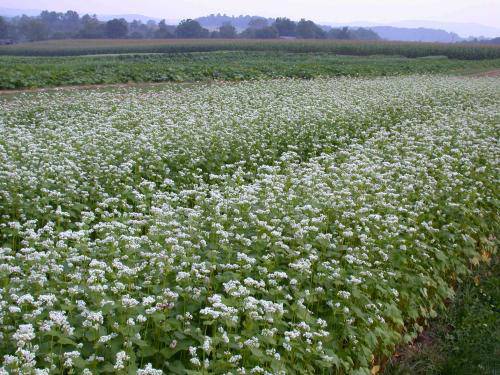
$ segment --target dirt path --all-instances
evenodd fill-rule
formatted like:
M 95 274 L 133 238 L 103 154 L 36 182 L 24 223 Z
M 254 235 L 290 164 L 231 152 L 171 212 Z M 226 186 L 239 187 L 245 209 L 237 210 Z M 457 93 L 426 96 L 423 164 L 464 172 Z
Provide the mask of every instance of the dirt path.
M 494 70 L 480 73 L 477 73 L 472 76 L 477 77 L 500 77 L 500 69 L 498 69 Z

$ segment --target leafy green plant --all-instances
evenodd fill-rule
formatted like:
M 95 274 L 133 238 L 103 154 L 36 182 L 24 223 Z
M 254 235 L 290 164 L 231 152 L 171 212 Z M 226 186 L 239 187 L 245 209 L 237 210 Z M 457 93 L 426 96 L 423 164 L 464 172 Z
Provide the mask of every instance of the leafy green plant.
M 376 76 L 403 75 L 419 73 L 438 73 L 449 74 L 500 68 L 500 59 L 475 61 L 450 60 L 445 58 L 433 59 L 412 59 L 392 57 L 363 57 L 341 56 L 325 53 L 245 52 L 210 52 L 204 53 L 157 54 L 102 56 L 54 57 L 50 58 L 32 57 L 0 57 L 0 88 L 5 89 L 47 87 L 56 86 L 112 83 L 227 80 L 234 81 L 277 78 L 311 78 L 323 76 Z
M 100 90 L 58 90 L 0 97 L 0 344 L 1 372 L 150 374 L 249 373 L 304 374 L 369 374 L 381 358 L 389 357 L 401 342 L 411 342 L 454 294 L 454 287 L 485 252 L 493 255 L 499 230 L 497 177 L 499 170 L 498 125 L 499 79 L 417 75 L 407 77 L 292 79 L 210 84 L 183 84 Z
M 59 56 L 109 54 L 140 53 L 173 53 L 196 52 L 225 51 L 266 51 L 304 53 L 329 53 L 364 56 L 373 55 L 390 55 L 404 56 L 410 58 L 432 56 L 445 56 L 451 58 L 473 60 L 500 58 L 500 47 L 493 45 L 454 44 L 436 43 L 402 42 L 361 41 L 321 40 L 249 40 L 243 39 L 221 40 L 193 39 L 150 40 L 91 39 L 87 40 L 63 40 L 29 43 L 7 46 L 0 46 L 0 55 L 41 56 Z
M 485 253 L 486 256 L 478 267 L 474 267 L 473 273 L 457 286 L 457 294 L 446 310 L 437 318 L 431 321 L 422 338 L 418 339 L 411 347 L 403 347 L 400 355 L 389 362 L 384 372 L 385 375 L 430 374 L 454 375 L 483 374 L 494 374 L 500 367 L 499 356 L 500 352 L 499 311 L 499 289 L 500 263 L 497 258 Z

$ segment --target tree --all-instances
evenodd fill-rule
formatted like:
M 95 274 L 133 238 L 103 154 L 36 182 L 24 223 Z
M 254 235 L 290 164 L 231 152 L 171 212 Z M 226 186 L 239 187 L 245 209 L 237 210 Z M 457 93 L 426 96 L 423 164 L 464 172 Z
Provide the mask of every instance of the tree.
M 105 29 L 104 24 L 99 21 L 95 15 L 91 16 L 87 14 L 83 16 L 81 20 L 82 22 L 82 27 L 78 34 L 78 37 L 83 38 L 103 38 L 105 35 Z
M 272 26 L 271 26 L 260 29 L 254 31 L 255 38 L 262 39 L 271 39 L 276 38 L 280 35 L 279 34 L 276 28 Z
M 39 19 L 28 17 L 26 16 L 22 16 L 19 25 L 20 32 L 22 36 L 25 39 L 29 41 L 39 41 L 48 39 L 48 29 L 45 23 L 44 23 Z
M 353 29 L 349 30 L 349 33 L 350 39 L 361 40 L 379 40 L 381 39 L 379 35 L 377 33 L 370 29 L 360 28 L 356 29 Z
M 76 11 L 70 10 L 69 10 L 62 16 L 63 21 L 69 24 L 74 24 L 78 23 L 80 19 L 79 15 Z
M 338 39 L 345 40 L 350 39 L 350 33 L 348 27 L 344 27 L 341 29 L 331 29 L 328 34 L 329 37 L 334 39 Z
M 238 36 L 240 38 L 246 39 L 250 39 L 255 38 L 255 32 L 256 30 L 249 27 L 250 28 L 248 28 L 241 32 Z
M 81 26 L 79 14 L 77 12 L 70 10 L 68 10 L 62 17 L 62 25 L 63 31 L 72 34 L 76 34 L 79 30 Z
M 4 17 L 0 16 L 0 39 L 4 39 L 8 38 L 9 34 L 9 25 L 5 19 Z
M 234 26 L 228 23 L 226 23 L 219 27 L 219 33 L 218 35 L 220 38 L 224 38 L 228 39 L 235 38 L 237 34 Z
M 283 36 L 292 37 L 296 35 L 296 23 L 287 18 L 276 18 L 276 19 L 273 25 L 276 29 L 278 32 L 279 36 Z
M 297 24 L 296 29 L 296 33 L 297 37 L 307 39 L 313 39 L 324 38 L 326 35 L 324 31 L 312 21 L 303 19 L 301 19 Z
M 45 10 L 41 12 L 39 17 L 41 21 L 47 25 L 53 25 L 57 24 L 62 20 L 63 14 L 64 13 L 59 13 L 57 12 Z
M 128 24 L 129 36 L 130 38 L 137 39 L 141 39 L 147 37 L 148 29 L 146 25 L 141 22 L 143 21 L 137 20 L 133 20 L 132 22 Z
M 189 19 L 185 19 L 187 20 L 182 20 L 179 24 L 176 29 L 176 36 L 180 38 L 204 38 L 209 36 L 209 30 L 202 28 L 200 24 L 195 20 Z
M 107 37 L 114 39 L 120 38 L 124 38 L 127 36 L 128 30 L 128 25 L 126 20 L 122 18 L 123 19 L 113 19 L 107 22 L 105 28 L 105 32 Z
M 268 23 L 267 19 L 263 18 L 253 18 L 249 21 L 248 26 L 248 28 L 256 30 L 258 29 L 262 29 L 268 27 Z
M 158 30 L 155 31 L 155 38 L 163 39 L 168 38 L 173 38 L 174 36 L 174 34 L 169 30 L 169 26 L 167 26 L 165 21 L 164 19 L 160 21 L 158 25 Z
M 63 38 L 72 37 L 77 33 L 80 27 L 79 18 L 79 14 L 73 11 L 68 11 L 65 13 L 50 11 L 41 11 L 41 15 L 37 18 L 44 23 L 48 30 L 49 38 L 54 39 L 59 39 Z

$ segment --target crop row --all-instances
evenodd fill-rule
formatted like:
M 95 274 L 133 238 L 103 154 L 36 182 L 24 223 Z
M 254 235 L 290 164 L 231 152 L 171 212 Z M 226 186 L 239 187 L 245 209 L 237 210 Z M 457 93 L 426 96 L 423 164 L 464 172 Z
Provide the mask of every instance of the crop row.
M 274 51 L 307 53 L 312 52 L 323 52 L 341 54 L 365 56 L 370 55 L 395 55 L 408 57 L 443 56 L 456 59 L 473 60 L 500 58 L 500 47 L 493 45 L 456 44 L 434 43 L 396 42 L 310 40 L 200 40 L 78 40 L 54 41 L 31 43 L 0 47 L 0 55 L 37 56 L 60 56 L 106 54 L 143 53 L 170 53 L 193 52 L 228 51 Z
M 303 81 L 285 80 L 192 88 L 174 86 L 157 90 L 97 91 L 27 95 L 2 100 L 0 155 L 1 233 L 0 302 L 0 352 L 5 370 L 44 368 L 52 372 L 121 373 L 138 370 L 142 374 L 177 373 L 369 373 L 374 360 L 389 355 L 400 341 L 414 338 L 424 320 L 434 315 L 453 294 L 452 286 L 467 270 L 467 262 L 478 255 L 477 250 L 492 251 L 492 233 L 497 232 L 498 116 L 499 91 L 496 79 L 411 78 L 349 79 Z
M 454 74 L 458 73 L 500 69 L 500 59 L 494 59 L 475 61 L 452 60 L 445 57 L 412 59 L 397 57 L 372 56 L 368 57 L 340 56 L 329 53 L 293 53 L 264 51 L 223 51 L 221 52 L 162 54 L 140 54 L 59 57 L 22 57 L 0 56 L 0 89 L 34 88 L 41 87 L 92 84 L 105 84 L 139 82 L 199 81 L 222 80 L 237 81 L 288 77 L 293 78 L 306 78 L 336 76 L 374 76 L 403 75 L 430 73 Z

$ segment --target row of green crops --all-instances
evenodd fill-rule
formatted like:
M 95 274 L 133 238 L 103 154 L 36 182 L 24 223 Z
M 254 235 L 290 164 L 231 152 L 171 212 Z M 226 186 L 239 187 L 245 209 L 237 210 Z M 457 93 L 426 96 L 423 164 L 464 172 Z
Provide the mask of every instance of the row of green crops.
M 363 57 L 341 56 L 323 53 L 241 52 L 227 52 L 98 56 L 56 57 L 0 57 L 0 89 L 31 88 L 70 85 L 127 83 L 132 82 L 152 82 L 226 80 L 237 81 L 288 77 L 293 78 L 311 78 L 321 76 L 379 76 L 424 73 L 436 73 L 451 74 L 500 68 L 500 59 L 475 61 L 451 60 L 446 58 L 414 59 L 395 57 Z
M 413 76 L 407 78 L 278 80 L 199 86 L 179 85 L 144 90 L 134 89 L 75 91 L 17 95 L 0 99 L 0 353 L 3 371 L 51 373 L 226 374 L 368 374 L 378 359 L 390 355 L 399 342 L 412 340 L 425 322 L 441 309 L 478 248 L 492 252 L 498 230 L 499 90 L 498 79 Z
M 313 52 L 318 53 L 322 52 L 340 54 L 365 56 L 370 55 L 396 55 L 408 57 L 445 56 L 458 59 L 477 60 L 496 58 L 500 58 L 500 47 L 492 45 L 456 44 L 403 42 L 348 41 L 330 40 L 247 40 L 243 39 L 223 40 L 194 39 L 188 40 L 132 40 L 62 40 L 22 44 L 0 47 L 0 55 L 41 56 L 59 56 L 105 54 L 142 53 L 164 53 L 226 51 L 272 51 L 308 53 Z

